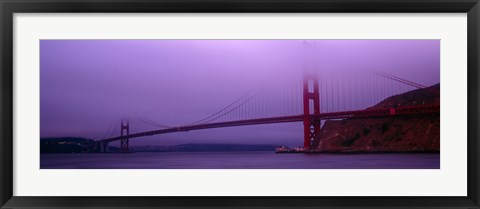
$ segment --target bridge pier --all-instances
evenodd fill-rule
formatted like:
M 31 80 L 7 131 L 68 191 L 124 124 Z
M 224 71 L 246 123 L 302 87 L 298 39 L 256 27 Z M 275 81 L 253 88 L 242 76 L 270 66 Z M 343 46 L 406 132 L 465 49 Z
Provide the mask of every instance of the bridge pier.
M 315 131 L 315 135 L 311 144 L 312 147 L 315 148 L 319 147 L 321 145 L 321 141 L 320 140 L 319 135 L 321 128 L 322 121 L 323 120 L 319 119 L 316 121 L 320 124 L 318 129 L 316 133 Z M 310 130 L 313 131 L 315 130 Z
M 304 72 L 303 89 L 303 101 L 304 117 L 303 121 L 304 129 L 304 143 L 303 148 L 306 149 L 315 148 L 312 146 L 314 142 L 316 137 L 320 131 L 320 125 L 321 121 L 318 117 L 320 114 L 320 97 L 319 90 L 318 77 L 316 73 L 310 73 Z
M 104 153 L 109 152 L 109 143 L 102 140 L 98 141 L 97 141 L 96 145 L 97 147 L 97 151 L 101 153 Z

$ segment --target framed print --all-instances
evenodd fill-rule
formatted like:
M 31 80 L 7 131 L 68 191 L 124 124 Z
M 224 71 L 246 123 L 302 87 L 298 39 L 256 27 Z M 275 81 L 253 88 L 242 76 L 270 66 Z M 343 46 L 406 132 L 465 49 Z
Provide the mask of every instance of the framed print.
M 478 153 L 478 19 L 479 1 L 340 1 L 336 2 L 322 1 L 178 1 L 39 1 L 1 1 L 2 12 L 1 135 L 1 208 L 211 208 L 372 208 L 479 208 Z

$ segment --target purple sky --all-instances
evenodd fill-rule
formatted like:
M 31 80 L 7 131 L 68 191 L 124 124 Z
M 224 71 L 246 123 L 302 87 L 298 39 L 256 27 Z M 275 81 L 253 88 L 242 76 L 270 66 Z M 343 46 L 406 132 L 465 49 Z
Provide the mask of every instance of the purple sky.
M 209 115 L 224 107 L 247 92 L 267 82 L 279 85 L 288 80 L 300 78 L 306 63 L 320 73 L 321 80 L 336 77 L 357 78 L 361 76 L 374 76 L 372 71 L 386 72 L 427 86 L 439 83 L 440 77 L 440 40 L 315 40 L 313 46 L 305 49 L 302 40 L 40 40 L 40 121 L 42 137 L 63 136 L 76 136 L 98 139 L 105 135 L 112 123 L 119 127 L 119 118 L 139 116 L 146 117 L 158 123 L 174 126 L 193 122 Z M 303 131 L 301 123 L 264 125 L 203 130 L 169 134 L 140 138 L 131 140 L 132 145 L 152 145 L 194 143 L 241 143 L 284 144 L 290 146 L 298 146 L 302 144 Z M 131 120 L 131 132 L 151 130 L 156 128 Z

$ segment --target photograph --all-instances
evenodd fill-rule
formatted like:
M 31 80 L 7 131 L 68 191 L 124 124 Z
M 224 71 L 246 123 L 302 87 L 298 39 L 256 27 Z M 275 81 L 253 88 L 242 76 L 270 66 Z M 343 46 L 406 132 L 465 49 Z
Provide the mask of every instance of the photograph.
M 40 39 L 40 139 L 40 169 L 440 169 L 440 39 Z

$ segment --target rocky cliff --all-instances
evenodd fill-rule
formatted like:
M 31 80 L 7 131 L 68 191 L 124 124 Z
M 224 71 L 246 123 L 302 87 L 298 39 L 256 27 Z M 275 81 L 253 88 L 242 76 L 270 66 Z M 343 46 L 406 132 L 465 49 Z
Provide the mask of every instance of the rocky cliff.
M 328 152 L 439 152 L 440 148 L 440 113 L 431 114 L 410 115 L 369 119 L 356 119 L 330 120 L 326 121 L 314 143 L 315 151 Z M 371 108 L 386 108 L 394 106 L 404 106 L 424 104 L 440 104 L 440 85 L 438 84 L 427 88 L 415 90 L 391 97 L 384 100 Z

